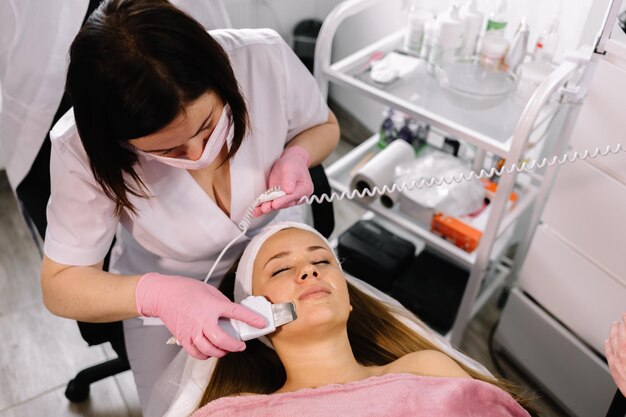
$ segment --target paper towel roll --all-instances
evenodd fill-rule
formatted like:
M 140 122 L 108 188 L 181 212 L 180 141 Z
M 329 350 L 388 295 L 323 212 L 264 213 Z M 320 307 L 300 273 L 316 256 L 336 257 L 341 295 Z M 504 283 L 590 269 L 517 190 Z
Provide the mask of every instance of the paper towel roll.
M 412 146 L 402 139 L 396 139 L 376 155 L 355 173 L 350 182 L 350 187 L 352 190 L 356 189 L 360 191 L 377 187 L 381 188 L 385 185 L 389 185 L 393 184 L 395 177 L 395 168 L 400 164 L 413 160 L 415 157 L 415 152 Z M 390 195 L 384 202 L 392 204 L 397 200 L 394 195 Z M 372 197 L 365 196 L 362 200 L 367 203 L 373 202 L 378 196 Z

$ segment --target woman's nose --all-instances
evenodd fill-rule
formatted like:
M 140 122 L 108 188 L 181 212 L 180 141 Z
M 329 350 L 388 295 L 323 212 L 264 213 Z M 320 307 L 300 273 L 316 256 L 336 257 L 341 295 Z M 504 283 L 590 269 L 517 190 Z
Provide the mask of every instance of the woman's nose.
M 300 280 L 303 281 L 307 279 L 313 278 L 317 278 L 319 277 L 319 273 L 315 267 L 314 265 L 309 265 L 303 269 L 300 275 Z
M 192 161 L 198 160 L 201 156 L 204 150 L 204 142 L 203 138 L 193 138 L 188 141 L 186 145 L 186 158 Z

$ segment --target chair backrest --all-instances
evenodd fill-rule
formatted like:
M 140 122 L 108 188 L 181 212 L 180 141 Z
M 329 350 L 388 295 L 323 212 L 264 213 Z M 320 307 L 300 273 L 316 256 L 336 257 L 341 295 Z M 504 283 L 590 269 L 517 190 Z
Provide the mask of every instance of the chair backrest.
M 311 207 L 313 219 L 313 227 L 321 233 L 324 237 L 328 238 L 333 231 L 335 226 L 334 217 L 333 206 L 331 202 L 324 202 L 322 203 L 313 203 Z M 326 194 L 330 195 L 331 189 L 329 182 L 322 165 L 318 165 L 309 169 L 310 174 L 314 185 L 314 195 L 319 196 Z

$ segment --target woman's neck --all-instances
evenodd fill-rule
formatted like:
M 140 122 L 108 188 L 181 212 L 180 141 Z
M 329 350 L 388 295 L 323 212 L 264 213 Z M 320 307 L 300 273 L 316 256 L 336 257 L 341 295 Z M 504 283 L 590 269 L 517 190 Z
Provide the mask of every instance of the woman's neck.
M 354 356 L 346 333 L 344 336 L 306 341 L 298 340 L 293 345 L 286 343 L 275 343 L 276 350 L 286 370 L 286 383 L 276 392 L 283 392 L 292 391 L 304 388 L 313 388 L 331 384 L 340 384 L 363 379 L 379 374 L 379 367 L 369 367 L 359 364 Z

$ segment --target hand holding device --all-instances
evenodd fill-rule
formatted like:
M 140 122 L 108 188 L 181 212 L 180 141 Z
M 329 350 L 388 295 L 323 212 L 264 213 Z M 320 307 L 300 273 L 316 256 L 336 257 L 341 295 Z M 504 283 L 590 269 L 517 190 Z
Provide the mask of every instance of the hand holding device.
M 238 320 L 255 328 L 266 328 L 267 322 L 262 316 L 238 304 L 232 302 L 215 287 L 194 279 L 177 276 L 167 276 L 156 273 L 149 273 L 142 276 L 135 291 L 135 299 L 138 312 L 142 315 L 150 317 L 159 317 L 174 336 L 191 356 L 203 360 L 211 356 L 222 357 L 228 352 L 241 351 L 245 349 L 245 343 L 230 336 L 221 329 L 218 324 L 220 317 Z
M 295 320 L 297 316 L 295 309 L 295 304 L 291 302 L 272 304 L 263 296 L 253 296 L 251 295 L 242 300 L 241 304 L 264 317 L 268 324 L 263 328 L 256 328 L 235 319 L 220 318 L 218 322 L 219 327 L 229 335 L 238 340 L 246 341 L 260 337 L 274 332 L 279 327 Z M 166 343 L 169 344 L 180 344 L 173 335 Z
M 296 205 L 302 197 L 309 196 L 313 193 L 313 184 L 308 170 L 310 161 L 309 155 L 304 148 L 297 146 L 293 146 L 285 149 L 279 159 L 275 162 L 270 171 L 268 182 L 270 188 L 278 186 L 286 195 L 264 203 L 255 209 L 254 214 L 255 217 L 267 213 L 272 210 L 289 207 Z

